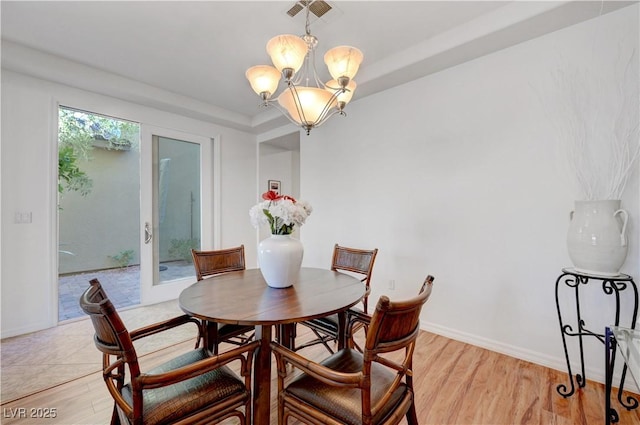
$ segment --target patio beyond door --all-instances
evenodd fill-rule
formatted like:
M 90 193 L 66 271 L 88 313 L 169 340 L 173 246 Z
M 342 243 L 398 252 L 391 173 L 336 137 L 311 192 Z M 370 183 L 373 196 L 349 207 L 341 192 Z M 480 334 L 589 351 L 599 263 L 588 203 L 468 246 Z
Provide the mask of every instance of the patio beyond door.
M 138 123 L 62 106 L 58 110 L 58 320 L 62 321 L 83 316 L 78 304 L 78 299 L 92 278 L 100 279 L 113 302 L 120 308 L 140 304 L 140 229 L 140 132 Z

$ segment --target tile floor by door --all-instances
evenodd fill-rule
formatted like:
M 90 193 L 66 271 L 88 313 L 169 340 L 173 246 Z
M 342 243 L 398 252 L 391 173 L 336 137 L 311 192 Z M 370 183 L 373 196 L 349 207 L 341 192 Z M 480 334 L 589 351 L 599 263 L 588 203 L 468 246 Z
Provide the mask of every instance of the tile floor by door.
M 85 316 L 73 321 L 69 321 L 56 327 L 20 336 L 2 339 L 0 346 L 0 400 L 4 403 L 44 389 L 48 388 L 100 371 L 102 366 L 102 356 L 93 343 L 94 329 L 90 320 Z M 130 309 L 119 312 L 128 329 L 134 329 L 183 314 L 176 299 L 162 303 Z M 183 326 L 156 336 L 147 337 L 135 346 L 139 355 L 143 356 L 194 338 L 197 332 L 190 326 Z
M 125 268 L 96 271 L 63 276 L 59 280 L 59 326 L 41 331 L 2 340 L 0 355 L 2 370 L 0 378 L 0 398 L 3 402 L 21 397 L 47 387 L 51 387 L 75 378 L 100 370 L 102 358 L 92 343 L 94 330 L 90 322 L 79 307 L 79 298 L 88 286 L 91 279 L 98 278 L 130 329 L 138 327 L 182 314 L 176 300 L 136 309 L 140 303 L 140 269 L 138 265 Z M 192 263 L 181 262 L 164 263 L 159 276 L 165 281 L 188 276 L 196 277 Z M 184 335 L 190 330 L 180 330 L 164 336 L 162 341 L 149 340 L 141 348 L 141 353 L 150 353 L 161 347 L 189 339 L 191 335 Z

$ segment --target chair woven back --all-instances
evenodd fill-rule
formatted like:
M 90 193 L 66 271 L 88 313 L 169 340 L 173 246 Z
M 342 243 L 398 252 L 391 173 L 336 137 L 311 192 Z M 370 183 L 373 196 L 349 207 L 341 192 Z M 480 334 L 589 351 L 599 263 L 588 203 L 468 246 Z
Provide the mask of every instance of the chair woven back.
M 246 269 L 245 262 L 244 245 L 233 248 L 207 251 L 191 250 L 198 282 L 205 277 L 233 271 L 241 271 Z
M 399 350 L 403 348 L 408 349 L 404 360 L 410 362 L 415 342 L 419 333 L 419 320 L 421 309 L 431 295 L 433 276 L 428 276 L 422 286 L 419 295 L 409 300 L 397 301 L 392 301 L 386 296 L 381 296 L 371 317 L 371 321 L 367 331 L 364 349 L 365 361 L 375 361 L 377 354 Z
M 335 244 L 332 261 L 331 270 L 338 271 L 347 271 L 359 275 L 366 288 L 366 294 L 363 299 L 364 311 L 367 312 L 368 306 L 368 295 L 370 291 L 370 284 L 372 272 L 378 249 L 369 250 L 350 248 Z
M 136 377 L 140 373 L 137 356 L 131 337 L 118 313 L 104 291 L 100 283 L 97 279 L 90 280 L 90 286 L 82 295 L 79 302 L 81 308 L 91 319 L 95 331 L 94 340 L 97 349 L 107 356 L 111 355 L 128 363 L 131 375 Z M 105 364 L 105 368 L 109 365 Z

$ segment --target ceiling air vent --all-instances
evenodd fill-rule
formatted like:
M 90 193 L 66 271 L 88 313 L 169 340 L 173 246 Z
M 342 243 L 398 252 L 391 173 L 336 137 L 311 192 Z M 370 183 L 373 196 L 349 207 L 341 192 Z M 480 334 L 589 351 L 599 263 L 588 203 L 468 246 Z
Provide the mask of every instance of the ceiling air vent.
M 309 2 L 309 11 L 317 17 L 320 18 L 332 9 L 332 8 L 329 4 L 322 0 L 308 1 L 309 0 L 300 0 L 293 5 L 287 12 L 288 15 L 292 17 L 296 16 L 299 12 L 303 11 Z

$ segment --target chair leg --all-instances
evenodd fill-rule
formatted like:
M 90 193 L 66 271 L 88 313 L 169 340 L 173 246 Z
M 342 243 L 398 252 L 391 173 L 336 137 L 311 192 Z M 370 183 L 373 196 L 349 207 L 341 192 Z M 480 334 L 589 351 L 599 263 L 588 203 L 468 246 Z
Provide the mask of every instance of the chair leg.
M 199 348 L 201 343 L 202 343 L 204 348 L 205 342 L 205 334 L 207 330 L 206 329 L 206 325 L 204 321 L 201 321 L 200 324 L 198 332 L 198 337 L 197 337 L 194 349 L 198 349 Z
M 363 348 L 355 341 L 355 335 L 359 330 L 363 330 L 364 338 L 366 340 L 366 335 L 368 331 L 368 326 L 363 324 L 357 324 L 351 328 L 348 337 L 347 344 L 348 348 L 354 349 L 362 353 L 364 352 Z
M 312 328 L 308 328 L 316 335 L 316 339 L 311 340 L 304 343 L 300 345 L 295 345 L 292 350 L 297 351 L 309 347 L 316 345 L 321 344 L 332 354 L 336 353 L 335 352 L 328 343 L 331 342 L 338 343 L 336 338 L 332 336 L 327 334 L 325 335 L 321 334 L 318 330 Z
M 412 401 L 411 405 L 409 409 L 406 414 L 406 417 L 408 425 L 418 425 L 417 415 L 416 412 L 415 407 L 415 403 Z
M 334 341 L 330 337 L 321 335 L 319 332 L 314 329 L 312 329 L 312 330 L 318 338 L 319 340 L 331 354 L 335 353 L 333 349 L 328 345 L 327 341 Z
M 253 403 L 253 399 L 252 401 L 251 397 L 245 405 L 245 413 L 243 417 L 244 420 L 239 423 L 246 425 L 251 425 L 252 417 L 252 411 L 251 404 Z
M 285 410 L 284 405 L 284 401 L 283 399 L 279 394 L 278 399 L 278 425 L 285 425 L 286 421 L 286 419 L 284 415 Z
M 111 421 L 110 424 L 113 425 L 121 425 L 121 423 L 117 408 L 117 406 L 114 402 L 114 404 Z

